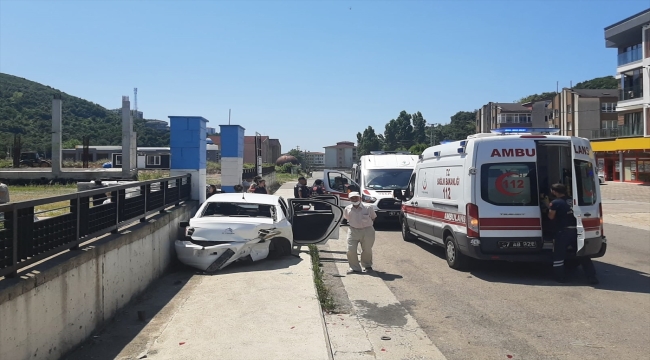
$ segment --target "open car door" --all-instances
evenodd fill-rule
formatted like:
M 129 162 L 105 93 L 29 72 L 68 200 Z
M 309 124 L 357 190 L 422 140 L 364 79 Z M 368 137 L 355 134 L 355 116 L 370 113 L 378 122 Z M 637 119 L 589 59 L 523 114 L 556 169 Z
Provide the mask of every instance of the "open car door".
M 340 206 L 339 201 L 339 197 L 335 195 L 319 195 L 312 197 L 312 199 L 325 201 L 333 205 Z M 330 206 L 318 203 L 311 206 L 314 211 L 322 211 L 320 210 L 331 211 Z M 329 239 L 339 239 L 339 227 L 338 224 L 336 228 L 329 237 Z
M 325 244 L 336 230 L 337 234 L 342 219 L 343 215 L 343 209 L 329 201 L 322 199 L 301 199 L 296 198 L 288 200 L 291 214 L 291 220 L 294 245 Z M 297 211 L 294 209 L 301 209 L 305 206 L 310 206 L 310 204 L 323 210 L 311 210 Z
M 360 186 L 348 176 L 341 171 L 333 170 L 324 170 L 324 182 L 325 190 L 330 194 L 338 195 L 340 199 L 342 208 L 350 204 L 348 194 L 353 191 L 360 191 Z

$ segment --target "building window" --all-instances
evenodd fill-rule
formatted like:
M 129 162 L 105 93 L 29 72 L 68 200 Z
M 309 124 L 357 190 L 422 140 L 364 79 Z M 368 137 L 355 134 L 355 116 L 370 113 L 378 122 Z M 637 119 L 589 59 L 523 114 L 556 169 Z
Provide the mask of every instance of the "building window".
M 572 114 L 572 106 L 573 105 L 569 104 L 567 106 L 567 114 Z
M 148 155 L 146 159 L 146 165 L 158 166 L 161 165 L 161 156 L 157 155 Z
M 520 114 L 515 113 L 515 114 L 510 113 L 504 114 L 506 113 L 502 113 L 498 115 L 498 122 L 501 123 L 530 123 L 531 121 L 531 114 L 524 113 Z
M 559 116 L 559 109 L 554 109 L 553 112 L 553 118 L 558 118 Z
M 121 166 L 122 164 L 122 155 L 116 155 L 115 158 L 115 164 L 113 165 Z
M 605 120 L 601 122 L 601 129 L 615 129 L 617 126 L 617 120 Z
M 623 127 L 620 132 L 619 136 L 634 136 L 643 134 L 642 112 L 636 112 L 632 113 L 628 113 L 624 115 L 624 123 Z
M 611 113 L 616 112 L 616 103 L 608 103 L 605 102 L 601 103 L 601 110 L 602 112 Z

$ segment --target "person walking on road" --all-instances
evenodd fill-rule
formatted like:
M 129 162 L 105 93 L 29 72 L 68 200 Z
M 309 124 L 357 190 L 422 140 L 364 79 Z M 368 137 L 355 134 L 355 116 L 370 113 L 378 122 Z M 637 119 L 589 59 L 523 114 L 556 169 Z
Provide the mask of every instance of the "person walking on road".
M 347 237 L 348 247 L 347 252 L 347 256 L 350 268 L 348 273 L 359 272 L 363 272 L 360 265 L 364 266 L 366 272 L 372 271 L 372 249 L 375 239 L 375 231 L 373 224 L 377 216 L 372 206 L 365 205 L 361 202 L 361 198 L 359 192 L 350 192 L 349 197 L 352 204 L 348 205 L 344 211 L 344 217 L 348 222 L 349 225 Z M 360 242 L 362 250 L 361 255 L 361 264 L 356 251 Z
M 566 282 L 565 263 L 567 249 L 570 245 L 577 250 L 577 237 L 576 220 L 573 213 L 572 206 L 572 199 L 567 196 L 567 186 L 558 183 L 551 186 L 551 192 L 556 197 L 548 206 L 548 218 L 553 221 L 554 229 L 553 267 L 556 280 L 561 283 Z M 595 268 L 591 258 L 585 257 L 580 257 L 575 260 L 579 260 L 591 284 L 598 284 Z

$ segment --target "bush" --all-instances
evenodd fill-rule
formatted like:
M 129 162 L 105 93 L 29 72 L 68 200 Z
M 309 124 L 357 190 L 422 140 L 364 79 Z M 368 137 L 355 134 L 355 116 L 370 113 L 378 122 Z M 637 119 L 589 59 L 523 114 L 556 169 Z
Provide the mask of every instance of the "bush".
M 210 174 L 212 174 L 219 173 L 221 170 L 221 165 L 220 163 L 208 161 L 206 164 L 206 172 Z
M 276 172 L 283 173 L 291 173 L 291 170 L 293 165 L 290 163 L 285 163 L 284 165 L 275 167 L 276 171 Z
M 13 160 L 9 159 L 0 159 L 0 168 L 11 168 L 13 165 Z

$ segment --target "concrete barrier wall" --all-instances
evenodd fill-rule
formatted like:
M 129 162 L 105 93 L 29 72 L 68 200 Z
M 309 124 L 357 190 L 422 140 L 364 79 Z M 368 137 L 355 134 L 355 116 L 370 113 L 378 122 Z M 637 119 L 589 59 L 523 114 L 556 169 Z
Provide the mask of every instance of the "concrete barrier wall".
M 132 226 L 119 234 L 111 235 L 77 251 L 71 251 L 38 265 L 27 274 L 15 279 L 0 280 L 0 359 L 12 360 L 31 359 L 57 359 L 80 344 L 132 299 L 145 290 L 147 286 L 162 275 L 175 258 L 174 241 L 180 235 L 179 222 L 188 220 L 198 209 L 198 202 L 189 202 L 166 213 L 154 216 L 150 221 Z

